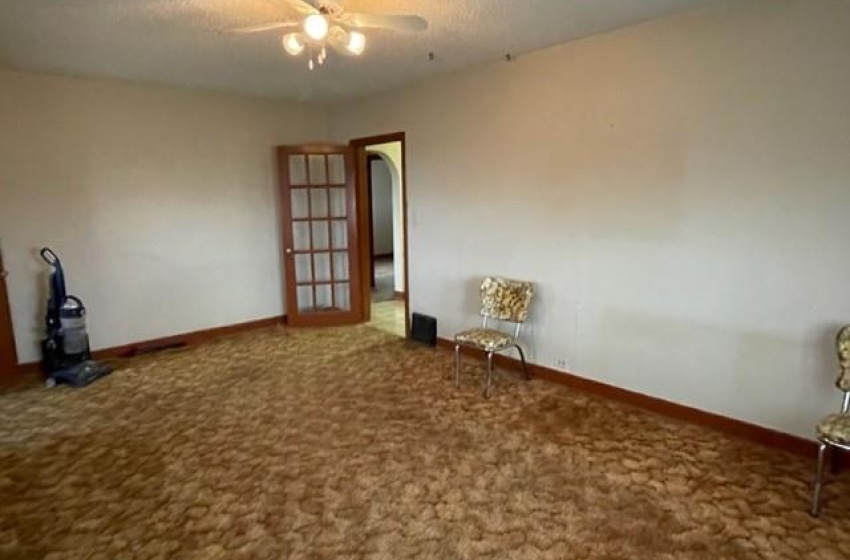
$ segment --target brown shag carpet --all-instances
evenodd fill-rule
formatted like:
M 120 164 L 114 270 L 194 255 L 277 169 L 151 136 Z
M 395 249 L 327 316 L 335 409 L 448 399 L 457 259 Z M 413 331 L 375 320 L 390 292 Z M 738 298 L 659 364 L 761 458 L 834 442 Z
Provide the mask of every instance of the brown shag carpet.
M 0 395 L 0 558 L 45 559 L 446 559 L 845 559 L 850 558 L 850 482 L 845 474 L 826 487 L 822 519 L 807 516 L 811 462 L 540 381 L 522 382 L 503 372 L 491 401 L 480 398 L 480 364 L 469 362 L 460 391 L 448 381 L 452 358 L 447 352 L 414 345 L 374 329 L 363 327 L 297 331 L 270 328 L 187 350 L 143 357 L 127 362 L 113 375 L 82 390 L 33 388 Z

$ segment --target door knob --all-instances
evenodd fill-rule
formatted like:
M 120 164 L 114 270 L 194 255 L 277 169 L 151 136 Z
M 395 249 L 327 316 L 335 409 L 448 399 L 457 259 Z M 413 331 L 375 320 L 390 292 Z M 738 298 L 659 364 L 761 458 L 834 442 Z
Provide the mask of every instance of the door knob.
M 292 254 L 292 249 L 290 248 L 286 248 L 285 251 L 285 253 L 289 255 Z

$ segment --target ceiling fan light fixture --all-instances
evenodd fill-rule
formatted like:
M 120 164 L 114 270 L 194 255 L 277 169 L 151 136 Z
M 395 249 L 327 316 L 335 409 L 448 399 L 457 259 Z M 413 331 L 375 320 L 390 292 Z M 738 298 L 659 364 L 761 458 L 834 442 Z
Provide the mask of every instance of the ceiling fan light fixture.
M 327 36 L 329 28 L 328 20 L 323 14 L 311 14 L 304 19 L 304 31 L 308 37 L 316 41 L 321 41 Z
M 295 56 L 299 55 L 305 49 L 305 44 L 300 34 L 298 33 L 285 34 L 282 41 L 284 48 L 288 54 Z
M 348 41 L 346 47 L 348 51 L 355 55 L 361 55 L 365 49 L 366 41 L 365 35 L 356 31 L 351 31 L 348 35 Z

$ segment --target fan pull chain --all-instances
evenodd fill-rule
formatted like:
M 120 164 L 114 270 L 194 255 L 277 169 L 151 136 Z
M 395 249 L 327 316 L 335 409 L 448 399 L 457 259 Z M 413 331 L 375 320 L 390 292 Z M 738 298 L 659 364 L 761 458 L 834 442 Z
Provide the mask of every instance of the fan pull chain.
M 311 71 L 315 69 L 317 65 L 322 66 L 327 58 L 327 52 L 326 47 L 322 46 L 318 54 L 314 56 L 313 49 L 311 48 L 308 50 L 309 54 L 308 67 Z

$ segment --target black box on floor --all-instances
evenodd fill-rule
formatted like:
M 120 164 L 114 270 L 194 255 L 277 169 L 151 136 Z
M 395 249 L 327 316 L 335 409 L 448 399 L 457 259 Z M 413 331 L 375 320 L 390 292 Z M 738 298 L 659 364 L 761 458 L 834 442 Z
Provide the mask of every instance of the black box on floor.
M 412 314 L 410 335 L 412 340 L 424 343 L 432 346 L 436 346 L 437 334 L 437 323 L 436 318 L 415 312 Z

